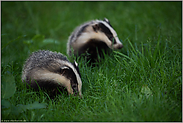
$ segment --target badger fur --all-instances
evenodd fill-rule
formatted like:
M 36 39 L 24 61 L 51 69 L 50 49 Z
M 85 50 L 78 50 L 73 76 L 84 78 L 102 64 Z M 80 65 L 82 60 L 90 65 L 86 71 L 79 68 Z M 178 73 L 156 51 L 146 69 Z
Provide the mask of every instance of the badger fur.
M 55 91 L 59 92 L 57 88 L 61 89 L 62 92 L 64 87 L 65 88 L 69 94 L 80 95 L 78 96 L 82 97 L 82 91 L 81 93 L 82 83 L 77 63 L 75 61 L 73 64 L 69 62 L 67 58 L 63 54 L 50 51 L 40 50 L 36 52 L 33 52 L 30 56 L 26 61 L 23 67 L 22 74 L 22 81 L 28 84 L 26 85 L 33 88 L 36 90 L 40 89 L 38 88 L 45 89 L 51 91 L 51 93 L 54 93 Z
M 104 20 L 93 20 L 85 23 L 77 27 L 72 33 L 69 37 L 67 44 L 67 54 L 70 56 L 74 55 L 75 56 L 80 56 L 82 55 L 87 56 L 87 60 L 91 60 L 91 62 L 99 61 L 98 60 L 98 55 L 101 56 L 102 56 L 102 51 L 104 51 L 106 53 L 109 49 L 113 50 L 117 49 L 121 49 L 123 46 L 121 42 L 119 40 L 115 31 L 112 27 L 108 19 L 104 18 Z

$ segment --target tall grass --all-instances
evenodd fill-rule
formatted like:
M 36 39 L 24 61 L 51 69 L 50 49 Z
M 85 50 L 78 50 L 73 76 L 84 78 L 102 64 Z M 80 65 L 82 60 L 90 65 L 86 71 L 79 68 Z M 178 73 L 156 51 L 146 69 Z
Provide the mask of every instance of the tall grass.
M 1 97 L 1 121 L 54 121 L 81 121 L 85 122 L 96 121 L 151 121 L 182 121 L 182 47 L 181 11 L 181 2 L 2 2 L 2 16 L 1 69 L 1 76 L 2 80 L 1 85 L 2 92 Z M 124 46 L 123 50 L 114 51 L 109 55 L 105 55 L 100 64 L 94 67 L 86 65 L 83 59 L 78 61 L 83 85 L 82 89 L 83 99 L 64 94 L 52 99 L 44 91 L 36 92 L 25 88 L 21 81 L 21 72 L 23 63 L 31 52 L 41 49 L 47 49 L 60 52 L 66 55 L 66 43 L 69 35 L 75 27 L 85 21 L 97 18 L 101 19 L 107 17 L 115 29 L 121 39 Z

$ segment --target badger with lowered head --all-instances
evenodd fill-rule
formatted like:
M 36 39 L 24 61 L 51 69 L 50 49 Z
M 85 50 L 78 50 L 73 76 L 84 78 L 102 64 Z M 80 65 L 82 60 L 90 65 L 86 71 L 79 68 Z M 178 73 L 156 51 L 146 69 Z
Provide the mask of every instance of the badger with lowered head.
M 123 45 L 118 38 L 116 31 L 113 29 L 108 19 L 105 18 L 104 20 L 93 20 L 85 23 L 79 26 L 73 31 L 68 40 L 67 47 L 67 54 L 70 56 L 74 55 L 75 57 L 80 56 L 82 55 L 92 62 L 95 62 L 99 60 L 98 57 L 98 56 L 102 57 L 104 50 L 104 53 L 108 53 L 108 51 L 113 50 L 120 49 L 124 46 Z
M 65 88 L 67 90 L 68 94 L 78 95 L 82 98 L 82 91 L 81 93 L 82 83 L 81 78 L 77 63 L 75 61 L 73 64 L 69 62 L 67 58 L 63 54 L 50 51 L 40 50 L 36 52 L 33 52 L 30 56 L 26 61 L 23 67 L 22 76 L 22 81 L 27 84 L 28 87 L 31 87 L 38 91 L 39 88 L 51 91 L 52 94 L 58 91 L 58 87 L 62 92 Z

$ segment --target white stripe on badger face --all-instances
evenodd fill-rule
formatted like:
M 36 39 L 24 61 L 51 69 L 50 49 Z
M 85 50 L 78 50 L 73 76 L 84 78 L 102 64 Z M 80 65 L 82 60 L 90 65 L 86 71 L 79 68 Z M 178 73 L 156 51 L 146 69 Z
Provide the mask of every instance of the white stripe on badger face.
M 104 33 L 98 32 L 97 33 L 93 31 L 89 32 L 86 32 L 82 33 L 82 35 L 77 39 L 78 41 L 73 42 L 72 46 L 73 44 L 73 50 L 74 48 L 76 52 L 80 47 L 81 47 L 85 45 L 90 39 L 95 39 L 99 41 L 105 42 L 108 46 L 109 47 L 112 49 L 112 43 Z
M 50 81 L 48 80 L 53 81 L 65 87 L 66 87 L 67 90 L 69 94 L 73 94 L 73 89 L 72 91 L 70 80 L 66 78 L 66 77 L 59 74 L 54 73 L 43 69 L 41 70 L 35 70 L 34 75 L 33 73 L 32 79 L 38 80 L 42 80 L 45 81 L 43 80 Z

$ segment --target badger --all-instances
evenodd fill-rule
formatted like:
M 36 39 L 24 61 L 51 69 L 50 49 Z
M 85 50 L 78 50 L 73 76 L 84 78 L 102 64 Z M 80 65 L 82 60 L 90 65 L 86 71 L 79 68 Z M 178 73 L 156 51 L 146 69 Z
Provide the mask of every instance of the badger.
M 63 92 L 65 88 L 65 92 L 72 95 L 79 95 L 82 99 L 82 91 L 81 93 L 82 85 L 81 76 L 79 70 L 78 65 L 74 60 L 74 63 L 69 62 L 69 61 L 66 56 L 60 53 L 54 52 L 47 50 L 38 50 L 40 51 L 33 52 L 30 56 L 25 62 L 23 66 L 22 75 L 22 83 L 26 83 L 27 87 L 30 87 L 36 90 L 43 89 L 44 89 L 51 92 L 51 94 L 58 92 Z M 60 89 L 59 91 L 57 90 Z
M 93 20 L 85 23 L 77 27 L 76 28 L 71 34 L 69 37 L 67 44 L 67 54 L 70 56 L 79 56 L 83 56 L 85 57 L 92 62 L 94 62 L 98 61 L 98 58 L 102 57 L 103 52 L 104 53 L 108 53 L 109 50 L 113 50 L 120 49 L 124 46 L 123 45 L 118 38 L 116 31 L 114 30 L 109 21 L 107 18 L 104 18 L 104 20 Z

